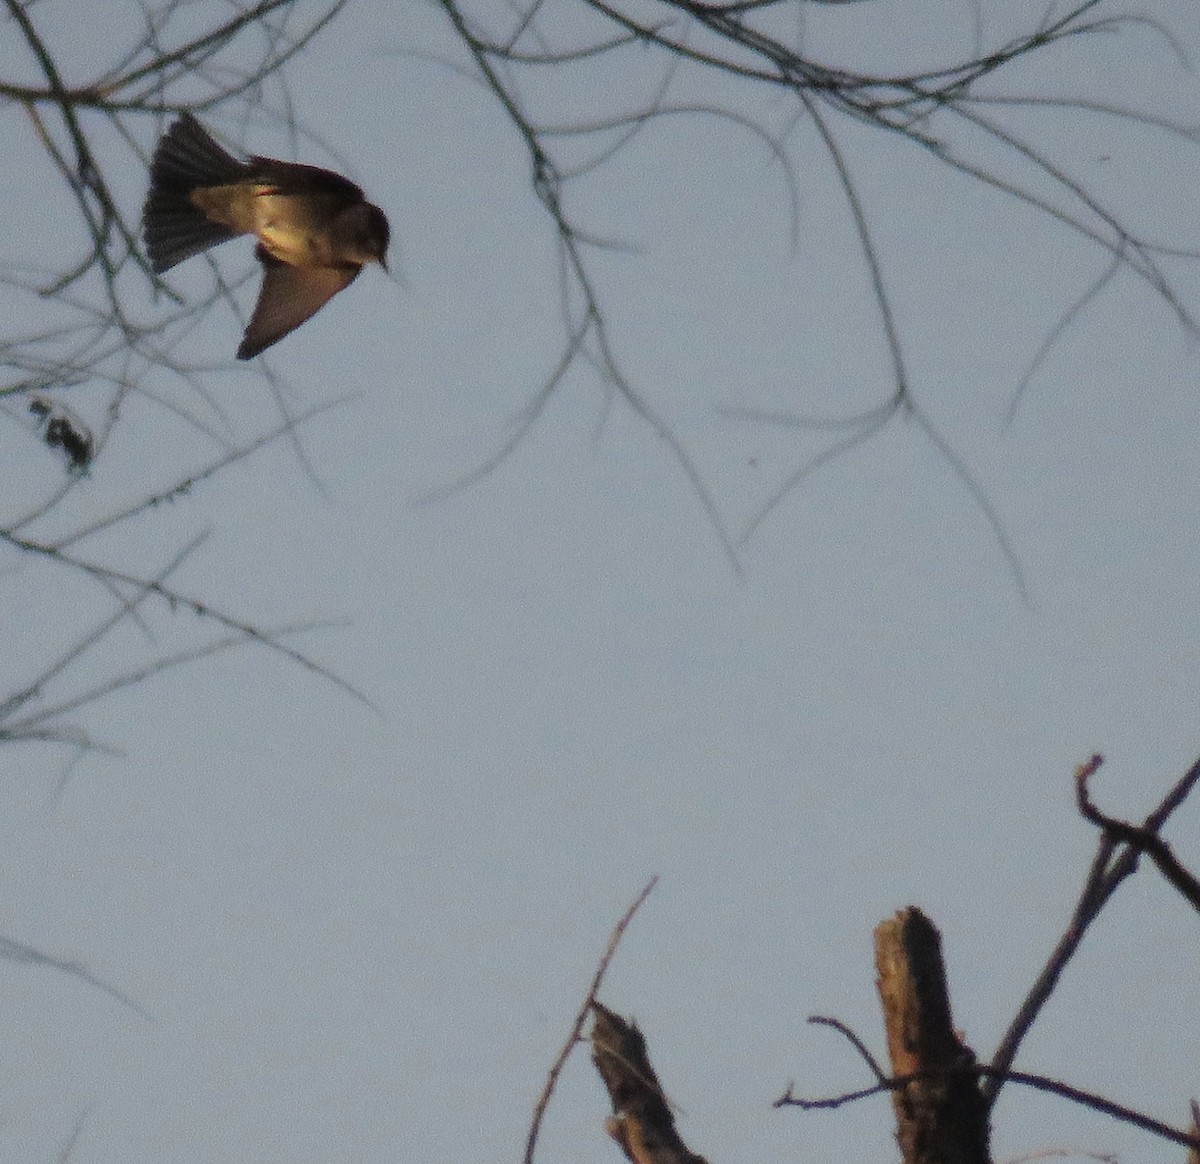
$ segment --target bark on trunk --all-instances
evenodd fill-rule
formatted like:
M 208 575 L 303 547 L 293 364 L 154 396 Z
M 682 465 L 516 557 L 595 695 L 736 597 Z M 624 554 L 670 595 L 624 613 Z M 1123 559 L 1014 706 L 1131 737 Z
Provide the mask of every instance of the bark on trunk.
M 609 1092 L 614 1113 L 606 1122 L 606 1130 L 621 1148 L 631 1164 L 706 1164 L 704 1158 L 691 1152 L 678 1135 L 670 1107 L 649 1061 L 644 1038 L 636 1026 L 593 1000 L 594 1023 L 591 1035 L 593 1061 Z
M 954 1072 L 975 1062 L 975 1056 L 954 1029 L 938 930 L 918 909 L 909 908 L 877 926 L 875 933 L 876 966 L 892 1070 L 894 1076 L 923 1075 L 893 1091 L 892 1097 L 897 1123 L 897 1138 L 905 1164 L 990 1164 L 987 1111 L 976 1076 Z

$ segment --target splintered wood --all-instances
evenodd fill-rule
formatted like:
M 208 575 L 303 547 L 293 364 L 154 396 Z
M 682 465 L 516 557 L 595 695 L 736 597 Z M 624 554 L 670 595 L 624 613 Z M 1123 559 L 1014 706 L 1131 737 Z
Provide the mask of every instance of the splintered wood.
M 990 1164 L 987 1111 L 975 1075 L 961 1070 L 974 1066 L 975 1056 L 954 1030 L 938 929 L 919 911 L 912 907 L 881 923 L 875 930 L 877 983 L 885 1020 L 892 1072 L 895 1077 L 920 1076 L 892 1091 L 899 1143 L 905 1164 Z
M 649 1061 L 644 1037 L 633 1022 L 627 1021 L 593 1000 L 594 1023 L 591 1034 L 592 1059 L 610 1095 L 614 1114 L 606 1120 L 605 1128 L 632 1164 L 706 1164 L 704 1158 L 691 1152 L 679 1137 L 668 1102 Z

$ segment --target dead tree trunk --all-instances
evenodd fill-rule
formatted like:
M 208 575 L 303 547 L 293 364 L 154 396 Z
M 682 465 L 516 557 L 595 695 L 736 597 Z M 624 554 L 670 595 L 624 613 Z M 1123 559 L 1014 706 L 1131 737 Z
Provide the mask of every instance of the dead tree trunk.
M 987 1109 L 975 1076 L 960 1071 L 975 1064 L 975 1056 L 953 1028 L 939 932 L 917 908 L 909 908 L 877 926 L 875 933 L 876 968 L 893 1076 L 911 1078 L 891 1093 L 897 1122 L 897 1139 L 905 1164 L 990 1164 Z
M 606 1122 L 606 1129 L 632 1164 L 707 1164 L 704 1159 L 690 1150 L 678 1135 L 670 1107 L 648 1058 L 645 1041 L 637 1026 L 593 1000 L 594 1024 L 591 1035 L 593 1061 L 609 1092 L 614 1114 Z

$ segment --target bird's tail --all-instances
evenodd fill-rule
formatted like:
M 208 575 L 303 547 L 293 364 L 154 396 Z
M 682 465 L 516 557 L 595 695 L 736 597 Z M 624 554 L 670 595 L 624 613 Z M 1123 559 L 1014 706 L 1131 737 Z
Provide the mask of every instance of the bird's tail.
M 236 182 L 246 177 L 248 167 L 226 152 L 189 113 L 183 113 L 169 129 L 157 146 L 150 167 L 150 187 L 143 211 L 144 236 L 153 271 L 161 273 L 190 257 L 235 236 L 237 232 L 212 221 L 192 203 L 189 196 L 195 188 Z

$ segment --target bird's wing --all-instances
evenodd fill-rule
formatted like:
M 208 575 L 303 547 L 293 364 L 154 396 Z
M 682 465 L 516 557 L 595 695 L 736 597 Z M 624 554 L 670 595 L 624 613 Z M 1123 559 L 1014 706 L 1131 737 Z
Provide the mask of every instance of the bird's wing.
M 265 187 L 269 187 L 272 193 L 286 194 L 319 192 L 334 195 L 343 201 L 360 201 L 364 199 L 364 194 L 360 186 L 342 175 L 324 168 L 299 163 L 287 162 L 255 155 L 250 158 L 246 168 Z
M 255 309 L 236 354 L 238 359 L 247 360 L 269 347 L 311 317 L 334 295 L 350 284 L 362 268 L 356 265 L 333 267 L 291 266 L 276 259 L 260 245 L 257 254 L 264 267 L 264 279 Z

